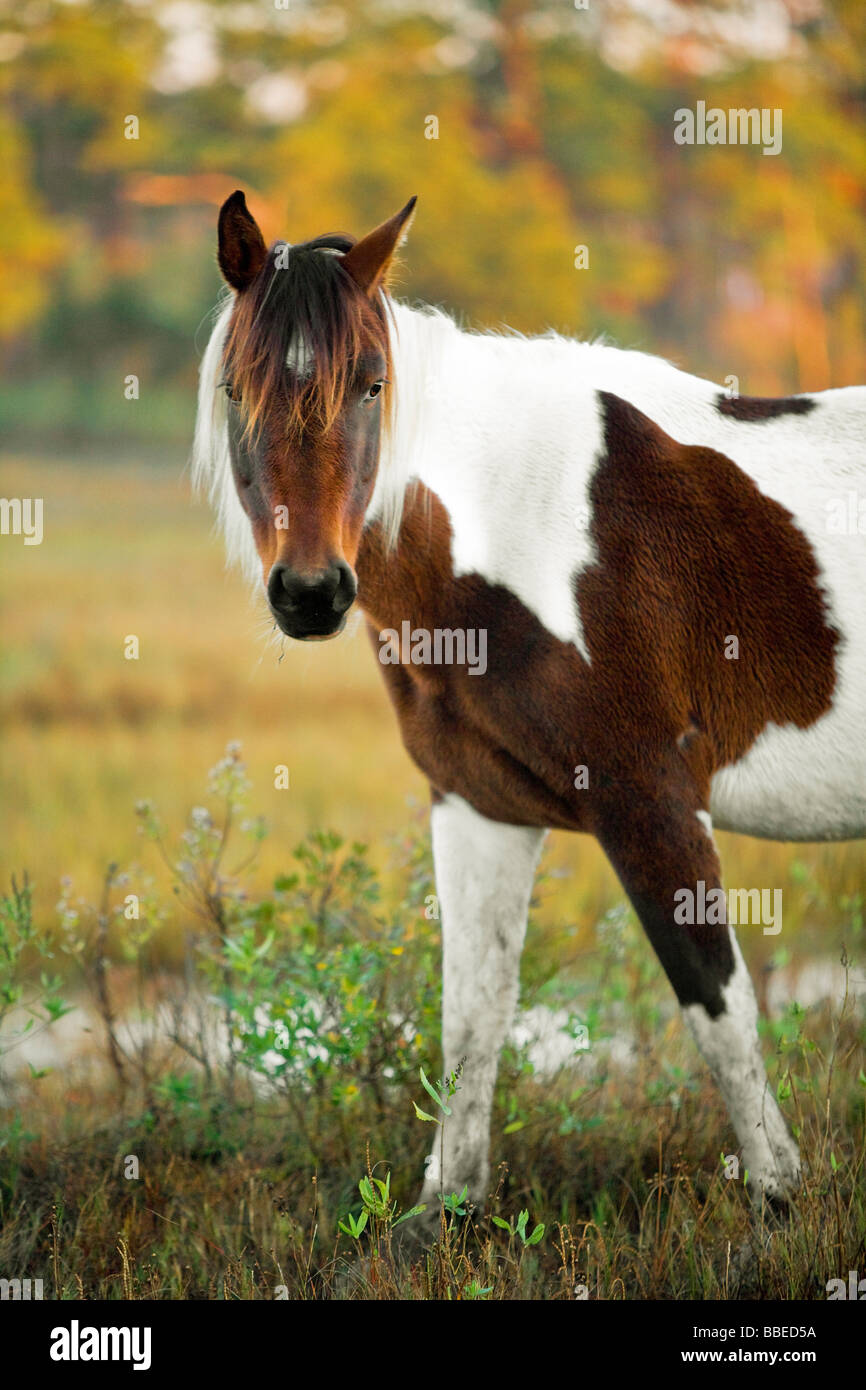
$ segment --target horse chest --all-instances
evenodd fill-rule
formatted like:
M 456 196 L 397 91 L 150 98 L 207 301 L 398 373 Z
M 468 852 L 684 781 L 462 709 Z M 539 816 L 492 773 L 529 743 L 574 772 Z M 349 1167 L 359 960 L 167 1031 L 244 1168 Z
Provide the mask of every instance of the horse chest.
M 467 675 L 414 665 L 388 663 L 381 668 L 399 722 L 402 738 L 409 754 L 439 793 L 456 792 L 488 818 L 508 823 L 578 830 L 588 828 L 588 818 L 575 788 L 575 764 L 580 755 L 574 738 L 567 729 L 553 728 L 547 719 L 536 719 L 515 688 L 481 680 L 473 688 Z M 375 647 L 379 648 L 379 632 L 372 632 Z

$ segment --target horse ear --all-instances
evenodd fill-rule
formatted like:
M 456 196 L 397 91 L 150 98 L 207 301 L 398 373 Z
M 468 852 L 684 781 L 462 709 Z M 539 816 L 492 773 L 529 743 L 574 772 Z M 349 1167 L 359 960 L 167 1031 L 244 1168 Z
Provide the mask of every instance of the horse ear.
M 223 275 L 228 284 L 238 291 L 246 289 L 257 276 L 267 257 L 267 249 L 259 227 L 247 209 L 244 192 L 237 190 L 225 202 L 220 210 L 218 229 L 218 262 Z
M 360 287 L 371 297 L 376 293 L 387 273 L 395 251 L 402 242 L 408 232 L 417 199 L 414 195 L 401 211 L 372 231 L 353 246 L 344 256 L 342 264 Z

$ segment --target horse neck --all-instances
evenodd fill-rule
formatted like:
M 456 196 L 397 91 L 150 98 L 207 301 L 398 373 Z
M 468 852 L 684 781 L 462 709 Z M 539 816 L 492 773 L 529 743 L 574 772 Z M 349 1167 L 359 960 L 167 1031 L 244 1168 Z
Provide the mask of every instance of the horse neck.
M 514 334 L 481 334 L 462 330 L 439 311 L 395 305 L 392 339 L 396 407 L 393 434 L 383 442 L 379 474 L 367 520 L 382 520 L 392 542 L 409 486 L 416 479 L 438 497 L 453 520 L 457 510 L 474 531 L 484 532 L 514 521 L 528 504 L 539 523 L 550 509 L 555 529 L 565 487 L 572 496 L 584 463 L 588 466 L 592 455 L 578 446 L 581 439 L 590 445 L 589 424 L 597 431 L 597 411 L 578 366 L 593 347 L 554 336 L 526 339 Z
M 417 479 L 438 495 L 453 489 L 455 468 L 466 485 L 487 465 L 508 453 L 509 432 L 520 428 L 522 404 L 520 386 L 528 341 L 519 338 L 462 331 L 450 317 L 438 310 L 392 303 L 392 349 L 395 409 L 391 435 L 383 439 L 377 483 L 368 512 L 368 520 L 381 520 L 393 541 L 408 486 Z M 544 381 L 536 380 L 532 388 L 536 403 Z
M 491 582 L 515 584 L 514 567 L 542 577 L 575 535 L 574 509 L 582 501 L 592 453 L 574 442 L 587 436 L 570 405 L 564 409 L 562 399 L 588 394 L 575 385 L 574 361 L 583 346 L 555 338 L 524 340 L 518 336 L 466 333 L 442 314 L 396 306 L 392 342 L 396 415 L 392 437 L 384 443 L 376 489 L 367 525 L 359 557 L 359 598 L 371 621 L 390 627 L 395 613 L 411 613 L 422 625 L 433 626 L 453 573 L 483 572 Z

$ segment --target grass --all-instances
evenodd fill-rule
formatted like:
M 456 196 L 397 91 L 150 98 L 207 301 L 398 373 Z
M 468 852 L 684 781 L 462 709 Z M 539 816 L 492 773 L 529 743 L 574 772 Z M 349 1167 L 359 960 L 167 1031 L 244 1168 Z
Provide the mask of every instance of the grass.
M 392 1173 L 390 1191 L 404 1210 L 414 1199 L 429 1138 L 411 1105 L 425 1102 L 417 1068 L 437 1075 L 438 935 L 421 911 L 429 867 L 416 835 L 423 832 L 427 789 L 404 752 L 364 633 L 312 648 L 268 646 L 261 617 L 235 576 L 226 576 L 208 515 L 191 503 L 181 470 L 9 458 L 3 463 L 2 495 L 45 497 L 45 541 L 38 549 L 4 536 L 2 685 L 4 833 L 0 842 L 0 883 L 29 870 L 36 932 L 44 946 L 58 940 L 57 897 L 87 901 L 83 946 L 52 961 L 70 990 L 74 966 L 93 989 L 95 960 L 105 958 L 111 999 L 150 1018 L 159 999 L 175 997 L 189 967 L 217 996 L 229 986 L 197 936 L 194 904 L 182 893 L 131 808 L 153 797 L 169 827 L 185 824 L 202 775 L 230 739 L 242 741 L 256 806 L 271 828 L 245 878 L 245 918 L 233 918 L 250 972 L 232 993 L 236 1028 L 243 1001 L 283 997 L 248 956 L 278 922 L 275 968 L 311 998 L 311 980 L 297 978 L 308 923 L 285 880 L 310 869 L 289 850 L 331 824 L 345 840 L 372 846 L 324 951 L 335 979 L 353 980 L 350 1053 L 308 1082 L 313 1090 L 262 1092 L 248 1027 L 246 1060 L 228 1080 L 218 1065 L 207 1075 L 177 1041 L 132 1058 L 122 1077 L 92 1057 L 23 1082 L 4 1108 L 0 1155 L 0 1271 L 41 1277 L 54 1297 L 273 1298 L 279 1286 L 292 1298 L 573 1298 L 578 1287 L 594 1298 L 824 1297 L 825 1280 L 865 1265 L 863 1023 L 852 1003 L 842 1016 L 820 1007 L 764 1026 L 771 1073 L 807 1160 L 807 1178 L 790 1223 L 757 1229 L 741 1182 L 724 1179 L 719 1158 L 734 1142 L 722 1106 L 677 1018 L 672 996 L 600 850 L 584 837 L 552 836 L 522 966 L 523 1002 L 574 1008 L 598 1039 L 615 1034 L 626 1017 L 637 1038 L 637 1066 L 538 1077 L 523 1051 L 506 1055 L 496 1097 L 491 1151 L 496 1174 L 487 1217 L 448 1219 L 433 1252 L 411 1261 L 392 1248 L 390 1222 L 371 1215 L 357 1242 L 339 1228 L 362 1214 L 361 1178 Z M 743 931 L 744 949 L 757 980 L 780 958 L 861 950 L 865 845 L 787 847 L 719 836 L 729 884 L 785 887 L 785 927 L 780 938 Z M 374 1086 L 388 1039 L 377 1034 L 365 1005 L 387 979 L 414 1025 L 392 1080 Z M 115 910 L 126 891 L 114 887 L 101 956 L 99 896 L 109 862 L 129 865 L 153 911 L 138 935 Z M 515 1226 L 521 1210 L 546 1228 L 539 1245 L 524 1247 Z M 274 764 L 289 765 L 290 790 L 274 790 Z M 140 660 L 123 660 L 126 635 L 139 637 Z M 743 1247 L 754 1248 L 747 1276 L 737 1275 Z M 140 1177 L 124 1177 L 126 1156 L 137 1157 Z
M 710 1174 L 713 1154 L 727 1142 L 716 1099 L 700 1084 L 675 1118 L 669 1107 L 639 1105 L 629 1121 L 624 1103 L 638 1098 L 621 1089 L 614 1109 L 605 1089 L 596 1098 L 601 1122 L 582 1139 L 532 1134 L 498 1143 L 502 1182 L 489 1210 L 513 1220 L 523 1207 L 546 1226 L 541 1244 L 528 1250 L 487 1219 L 455 1227 L 431 1253 L 407 1259 L 368 1229 L 357 1243 L 338 1231 L 337 1220 L 361 1203 L 341 1159 L 324 1153 L 320 1170 L 287 1167 L 286 1145 L 267 1118 L 222 1123 L 224 1153 L 202 1152 L 157 1121 L 146 1135 L 122 1115 L 109 1119 L 97 1096 L 77 1094 L 78 1126 L 50 1124 L 40 1138 L 18 1148 L 14 1176 L 4 1175 L 1 1267 L 44 1278 L 47 1296 L 61 1298 L 275 1298 L 284 1285 L 289 1298 L 466 1298 L 473 1283 L 491 1298 L 716 1299 L 743 1294 L 770 1299 L 823 1299 L 827 1280 L 864 1266 L 863 1151 L 843 1142 L 807 1104 L 803 1134 L 807 1152 L 827 1157 L 828 1144 L 840 1146 L 833 1174 L 814 1161 L 790 1223 L 752 1222 L 741 1186 Z M 403 1154 L 392 1140 L 371 1151 L 372 1173 L 395 1172 L 395 1187 L 407 1205 L 415 1194 L 409 1176 L 421 1153 Z M 742 1247 L 755 1248 L 756 1259 L 745 1288 L 736 1281 Z M 136 1152 L 143 1176 L 135 1182 L 124 1178 L 125 1155 Z M 360 1143 L 354 1179 L 364 1172 L 365 1154 Z M 93 1129 L 91 1105 L 104 1121 Z M 695 1172 L 695 1152 L 708 1164 Z
M 581 1013 L 592 1018 L 593 1043 L 616 1031 L 623 1009 L 637 1032 L 636 1066 L 538 1076 L 523 1050 L 507 1048 L 497 1090 L 492 1131 L 494 1178 L 485 1214 L 468 1214 L 455 1193 L 431 1247 L 407 1254 L 397 1247 L 392 1220 L 414 1200 L 430 1133 L 414 1116 L 414 1100 L 431 1107 L 417 1074 L 419 1060 L 435 1066 L 435 1042 L 419 1030 L 436 1017 L 435 932 L 418 921 L 417 896 L 426 885 L 419 873 L 398 917 L 406 924 L 397 951 L 387 936 L 377 970 L 372 922 L 337 898 L 328 900 L 336 931 L 318 947 L 314 964 L 349 980 L 344 1009 L 356 1008 L 358 977 L 373 1005 L 371 1026 L 346 1029 L 347 1047 L 266 1093 L 253 1084 L 258 1039 L 237 1072 L 190 1067 L 189 1053 L 168 1046 L 126 1055 L 123 1077 L 85 1062 L 26 1081 L 7 1120 L 0 1164 L 0 1268 L 43 1280 L 52 1297 L 146 1299 L 629 1299 L 824 1299 L 827 1280 L 862 1267 L 866 1257 L 864 1025 L 854 1008 L 795 1010 L 765 1030 L 771 1080 L 803 1148 L 805 1182 L 787 1221 L 751 1209 L 742 1178 L 729 1181 L 722 1167 L 732 1139 L 721 1104 L 671 1005 L 669 991 L 633 919 L 622 913 L 607 922 L 577 985 L 568 973 L 551 972 L 523 1001 L 580 993 Z M 375 1024 L 385 1013 L 380 994 L 387 976 L 391 1002 L 419 1025 L 385 1080 L 371 1061 L 381 1043 Z M 271 1002 L 281 994 L 240 964 L 246 1000 Z M 375 1219 L 375 1204 L 358 1187 L 365 1177 L 389 1184 L 385 1219 Z M 295 979 L 305 928 L 297 921 L 283 943 Z M 370 948 L 357 978 L 345 945 L 361 941 Z M 530 1215 L 524 1234 L 543 1226 L 537 1245 L 523 1244 L 518 1225 L 522 1211 Z M 110 983 L 120 999 L 132 982 L 121 974 Z M 344 1036 L 345 1012 L 327 1036 Z

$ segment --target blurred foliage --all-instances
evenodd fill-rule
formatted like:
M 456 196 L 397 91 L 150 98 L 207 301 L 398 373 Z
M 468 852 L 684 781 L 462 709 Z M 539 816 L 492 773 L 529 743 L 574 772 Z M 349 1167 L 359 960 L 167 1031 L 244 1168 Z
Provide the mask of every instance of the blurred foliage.
M 848 384 L 863 378 L 866 143 L 863 120 L 865 12 L 859 0 L 597 1 L 582 9 L 555 0 L 341 1 L 296 0 L 288 7 L 214 0 L 179 6 L 168 0 L 24 0 L 0 22 L 0 88 L 7 113 L 0 122 L 0 357 L 10 384 L 0 397 L 0 421 L 7 433 L 80 443 L 92 437 L 184 441 L 189 435 L 196 361 L 219 282 L 213 257 L 216 208 L 234 186 L 244 186 L 267 235 L 299 239 L 337 228 L 360 234 L 417 193 L 421 200 L 400 282 L 413 297 L 443 304 L 475 324 L 598 335 L 659 352 L 719 381 L 734 372 L 743 391 L 770 392 Z M 782 109 L 783 150 L 769 158 L 756 146 L 679 146 L 673 139 L 675 110 L 702 101 L 708 106 Z M 123 400 L 125 374 L 141 378 L 140 405 Z M 575 269 L 575 247 L 589 247 L 589 268 Z

